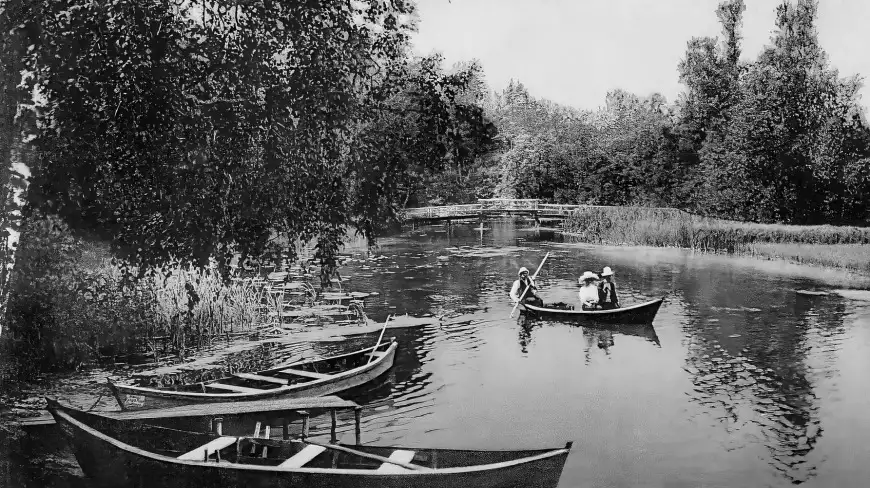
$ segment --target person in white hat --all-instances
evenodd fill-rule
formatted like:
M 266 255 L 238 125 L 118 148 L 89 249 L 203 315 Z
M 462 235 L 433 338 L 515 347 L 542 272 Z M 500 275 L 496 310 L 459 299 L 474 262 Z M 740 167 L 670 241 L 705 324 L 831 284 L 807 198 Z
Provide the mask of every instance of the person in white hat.
M 620 307 L 615 285 L 612 280 L 613 272 L 610 267 L 604 267 L 601 276 L 602 280 L 599 284 L 599 304 L 601 308 L 606 310 L 611 309 L 615 309 Z
M 599 278 L 596 274 L 586 270 L 578 280 L 581 285 L 579 296 L 582 310 L 595 310 L 599 303 L 599 290 L 596 283 Z
M 518 272 L 519 279 L 515 280 L 509 295 L 514 302 L 519 302 L 521 297 L 526 289 L 529 288 L 524 297 L 523 302 L 538 306 L 543 306 L 543 301 L 537 294 L 537 287 L 533 280 L 529 276 L 529 271 L 526 267 L 521 267 Z

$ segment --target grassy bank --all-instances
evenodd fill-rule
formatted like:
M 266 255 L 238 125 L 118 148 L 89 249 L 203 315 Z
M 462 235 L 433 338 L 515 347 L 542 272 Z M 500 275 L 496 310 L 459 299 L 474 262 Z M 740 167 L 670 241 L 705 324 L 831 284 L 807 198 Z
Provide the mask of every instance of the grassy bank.
M 29 222 L 23 231 L 8 307 L 1 346 L 11 362 L 12 375 L 25 379 L 41 372 L 74 369 L 86 364 L 97 362 L 152 360 L 156 357 L 181 354 L 188 348 L 197 347 L 230 333 L 247 331 L 257 325 L 263 315 L 261 308 L 266 301 L 263 289 L 246 282 L 226 284 L 213 272 L 176 269 L 168 279 L 161 276 L 145 278 L 132 285 L 124 283 L 119 268 L 113 264 L 106 248 L 71 235 L 54 220 L 42 219 Z
M 676 209 L 659 209 L 635 207 L 591 207 L 581 209 L 564 222 L 564 231 L 585 242 L 616 245 L 635 245 L 685 248 L 707 252 L 737 253 L 773 259 L 782 259 L 799 263 L 843 268 L 870 273 L 870 232 L 869 228 L 824 225 L 816 226 L 800 226 L 776 224 L 759 224 L 698 217 Z

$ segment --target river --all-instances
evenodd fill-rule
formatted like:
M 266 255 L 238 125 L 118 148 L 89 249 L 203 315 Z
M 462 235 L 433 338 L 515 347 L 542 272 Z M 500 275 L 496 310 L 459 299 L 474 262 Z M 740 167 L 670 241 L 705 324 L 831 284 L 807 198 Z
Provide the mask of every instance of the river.
M 388 329 L 400 341 L 396 364 L 388 377 L 349 393 L 348 398 L 367 405 L 363 421 L 364 442 L 472 449 L 558 448 L 571 439 L 575 443 L 561 478 L 560 487 L 783 487 L 798 484 L 811 487 L 865 487 L 870 476 L 870 381 L 870 302 L 837 295 L 801 294 L 795 290 L 833 290 L 842 287 L 842 275 L 817 269 L 753 259 L 694 254 L 686 250 L 600 247 L 571 243 L 552 231 L 530 229 L 521 221 L 488 220 L 482 233 L 470 224 L 424 226 L 381 241 L 372 254 L 359 247 L 346 250 L 353 258 L 341 268 L 353 290 L 379 292 L 365 303 L 369 317 L 381 322 L 390 314 L 436 317 L 421 326 Z M 652 326 L 610 330 L 553 322 L 527 322 L 518 314 L 512 319 L 508 291 L 520 265 L 534 271 L 547 251 L 551 253 L 537 280 L 545 301 L 576 302 L 579 274 L 611 265 L 623 305 L 667 296 Z M 53 476 L 40 479 L 40 486 L 88 486 L 68 451 L 36 462 L 30 470 L 42 472 L 51 464 Z M 318 344 L 319 352 L 337 351 L 374 341 L 372 334 Z M 279 362 L 294 345 L 283 343 L 269 349 L 272 362 Z

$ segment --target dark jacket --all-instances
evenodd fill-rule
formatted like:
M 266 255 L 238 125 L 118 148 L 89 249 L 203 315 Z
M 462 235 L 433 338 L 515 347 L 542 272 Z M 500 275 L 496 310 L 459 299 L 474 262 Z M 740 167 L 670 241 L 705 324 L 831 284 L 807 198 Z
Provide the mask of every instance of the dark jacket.
M 606 281 L 601 281 L 598 286 L 599 290 L 599 302 L 603 308 L 619 308 L 619 302 L 617 293 L 615 283 Z

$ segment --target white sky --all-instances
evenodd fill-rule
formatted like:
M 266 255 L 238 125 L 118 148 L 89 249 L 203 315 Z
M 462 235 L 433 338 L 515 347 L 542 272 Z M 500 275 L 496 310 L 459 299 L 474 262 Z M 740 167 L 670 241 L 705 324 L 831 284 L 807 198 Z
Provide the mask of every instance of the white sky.
M 671 103 L 682 88 L 678 81 L 677 66 L 691 37 L 720 36 L 720 26 L 714 13 L 720 0 L 418 0 L 419 32 L 413 40 L 418 54 L 442 52 L 448 67 L 455 62 L 479 59 L 490 87 L 495 90 L 503 89 L 511 78 L 518 79 L 529 89 L 532 96 L 583 109 L 593 109 L 604 105 L 606 91 L 621 88 L 641 96 L 660 91 Z M 870 0 L 821 0 L 817 25 L 821 45 L 828 55 L 830 63 L 843 76 L 859 74 L 870 79 Z M 775 9 L 780 0 L 746 0 L 743 24 L 743 59 L 754 59 L 769 39 L 774 28 Z M 870 86 L 861 89 L 861 104 L 866 108 L 870 103 Z

